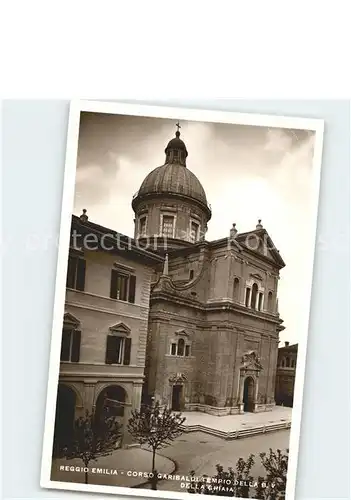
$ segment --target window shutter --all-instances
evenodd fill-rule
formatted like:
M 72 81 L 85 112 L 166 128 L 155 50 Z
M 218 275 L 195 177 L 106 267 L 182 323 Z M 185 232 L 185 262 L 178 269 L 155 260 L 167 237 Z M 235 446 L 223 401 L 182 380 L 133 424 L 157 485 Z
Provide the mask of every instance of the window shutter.
M 136 276 L 132 275 L 131 275 L 129 279 L 129 294 L 128 301 L 132 303 L 136 302 L 135 301 L 136 280 Z
M 125 338 L 124 354 L 123 365 L 128 365 L 130 364 L 131 352 L 131 338 Z
M 84 291 L 85 285 L 85 283 L 86 261 L 83 259 L 78 259 L 77 266 L 77 274 L 76 289 L 80 291 Z
M 67 278 L 66 283 L 66 287 L 71 288 L 75 288 L 75 277 L 77 260 L 74 256 L 69 256 L 68 261 Z
M 71 335 L 71 331 L 66 329 L 63 329 L 62 333 L 61 350 L 60 360 L 63 361 L 69 361 L 70 347 Z
M 105 363 L 107 364 L 111 364 L 115 361 L 116 351 L 116 337 L 112 335 L 108 335 L 107 337 L 106 352 L 106 356 Z
M 110 297 L 114 299 L 117 299 L 117 271 L 114 269 L 112 269 L 111 272 L 110 295 Z
M 73 337 L 72 342 L 71 361 L 74 362 L 79 362 L 80 356 L 81 335 L 81 331 L 77 330 L 72 331 Z

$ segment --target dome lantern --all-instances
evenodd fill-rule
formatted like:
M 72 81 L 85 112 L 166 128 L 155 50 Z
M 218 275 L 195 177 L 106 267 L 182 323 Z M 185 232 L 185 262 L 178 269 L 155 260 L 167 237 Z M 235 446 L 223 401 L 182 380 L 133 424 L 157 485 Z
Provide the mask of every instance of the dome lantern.
M 180 139 L 180 130 L 181 126 L 180 126 L 179 122 L 175 125 L 177 126 L 177 130 L 175 134 L 175 138 L 171 139 L 168 144 L 165 150 L 166 158 L 166 164 L 170 164 L 175 163 L 181 165 L 185 167 L 186 165 L 186 159 L 188 154 L 185 143 Z

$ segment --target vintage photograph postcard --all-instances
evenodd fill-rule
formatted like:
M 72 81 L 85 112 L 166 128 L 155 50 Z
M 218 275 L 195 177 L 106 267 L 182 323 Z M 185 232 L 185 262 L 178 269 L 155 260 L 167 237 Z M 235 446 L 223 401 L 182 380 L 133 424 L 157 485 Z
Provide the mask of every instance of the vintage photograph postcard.
M 323 120 L 74 100 L 71 104 L 69 121 L 44 438 L 41 477 L 42 488 L 178 499 L 204 494 L 239 498 L 278 499 L 293 498 L 296 478 L 317 217 L 323 134 Z

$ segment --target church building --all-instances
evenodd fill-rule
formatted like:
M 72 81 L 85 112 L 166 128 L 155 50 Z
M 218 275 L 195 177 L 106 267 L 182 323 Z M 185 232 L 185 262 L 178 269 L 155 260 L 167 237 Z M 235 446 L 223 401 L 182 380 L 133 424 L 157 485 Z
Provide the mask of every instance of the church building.
M 126 425 L 132 409 L 139 408 L 142 402 L 158 401 L 176 411 L 203 411 L 217 416 L 271 410 L 275 404 L 274 399 L 279 333 L 284 328 L 277 308 L 279 273 L 285 264 L 260 220 L 251 231 L 239 233 L 234 223 L 226 236 L 214 241 L 207 241 L 206 236 L 212 213 L 203 185 L 188 167 L 188 152 L 178 129 L 165 150 L 165 162 L 147 175 L 131 202 L 135 215 L 134 238 L 128 237 L 89 220 L 85 209 L 80 217 L 72 216 L 71 241 L 68 259 L 65 311 L 63 323 L 55 434 L 58 445 L 62 447 L 74 420 L 87 410 L 102 416 L 107 413 L 117 415 Z M 123 438 L 124 444 L 131 442 L 125 432 Z
M 252 231 L 238 234 L 234 223 L 228 235 L 219 240 L 207 241 L 206 234 L 212 213 L 202 184 L 187 166 L 188 152 L 178 130 L 165 149 L 165 164 L 149 172 L 132 201 L 135 218 L 135 239 L 153 246 L 159 254 L 166 256 L 162 272 L 155 273 L 151 289 L 144 391 L 144 398 L 152 397 L 175 410 L 202 411 L 217 415 L 222 415 L 270 410 L 274 405 L 275 380 L 279 339 L 279 332 L 284 328 L 277 309 L 279 273 L 285 264 L 260 220 Z

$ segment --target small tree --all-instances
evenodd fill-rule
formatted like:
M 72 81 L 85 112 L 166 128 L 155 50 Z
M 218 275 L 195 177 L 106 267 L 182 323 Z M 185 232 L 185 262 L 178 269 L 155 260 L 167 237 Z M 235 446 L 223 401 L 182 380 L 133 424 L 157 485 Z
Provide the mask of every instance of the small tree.
M 261 462 L 267 473 L 267 474 L 263 481 L 268 485 L 264 490 L 264 497 L 273 500 L 284 498 L 286 489 L 289 452 L 288 448 L 284 454 L 279 448 L 274 452 L 271 448 L 268 453 L 260 453 Z
M 220 496 L 234 496 L 242 498 L 247 498 L 251 497 L 259 500 L 276 500 L 285 498 L 288 463 L 288 449 L 285 455 L 280 449 L 274 452 L 271 448 L 268 453 L 259 453 L 262 464 L 267 473 L 265 477 L 259 476 L 256 481 L 250 473 L 254 463 L 254 455 L 250 455 L 248 459 L 239 458 L 236 464 L 236 468 L 229 467 L 227 471 L 219 464 L 216 465 L 216 473 L 213 477 L 203 475 L 204 480 L 198 482 L 192 481 L 188 490 L 189 493 L 193 493 L 206 494 Z M 222 484 L 229 485 L 229 491 L 211 488 L 212 484 Z M 250 488 L 249 484 L 256 482 L 258 485 L 254 488 Z M 190 471 L 190 476 L 195 477 L 196 475 L 195 471 Z
M 182 434 L 181 427 L 185 420 L 180 413 L 174 413 L 166 407 L 162 409 L 157 401 L 153 406 L 142 406 L 140 410 L 133 410 L 132 415 L 128 423 L 128 431 L 137 442 L 142 445 L 146 445 L 150 447 L 152 451 L 152 472 L 155 476 L 155 460 L 157 450 L 170 444 L 175 439 Z M 152 489 L 157 489 L 155 480 L 152 484 Z
M 116 417 L 109 417 L 103 414 L 100 418 L 96 418 L 95 414 L 86 411 L 86 415 L 75 420 L 71 439 L 61 451 L 60 455 L 68 459 L 82 459 L 84 466 L 87 470 L 90 461 L 96 461 L 101 457 L 109 455 L 116 449 L 117 442 L 121 436 L 121 426 Z M 88 473 L 86 469 L 85 473 L 85 484 L 88 484 Z

